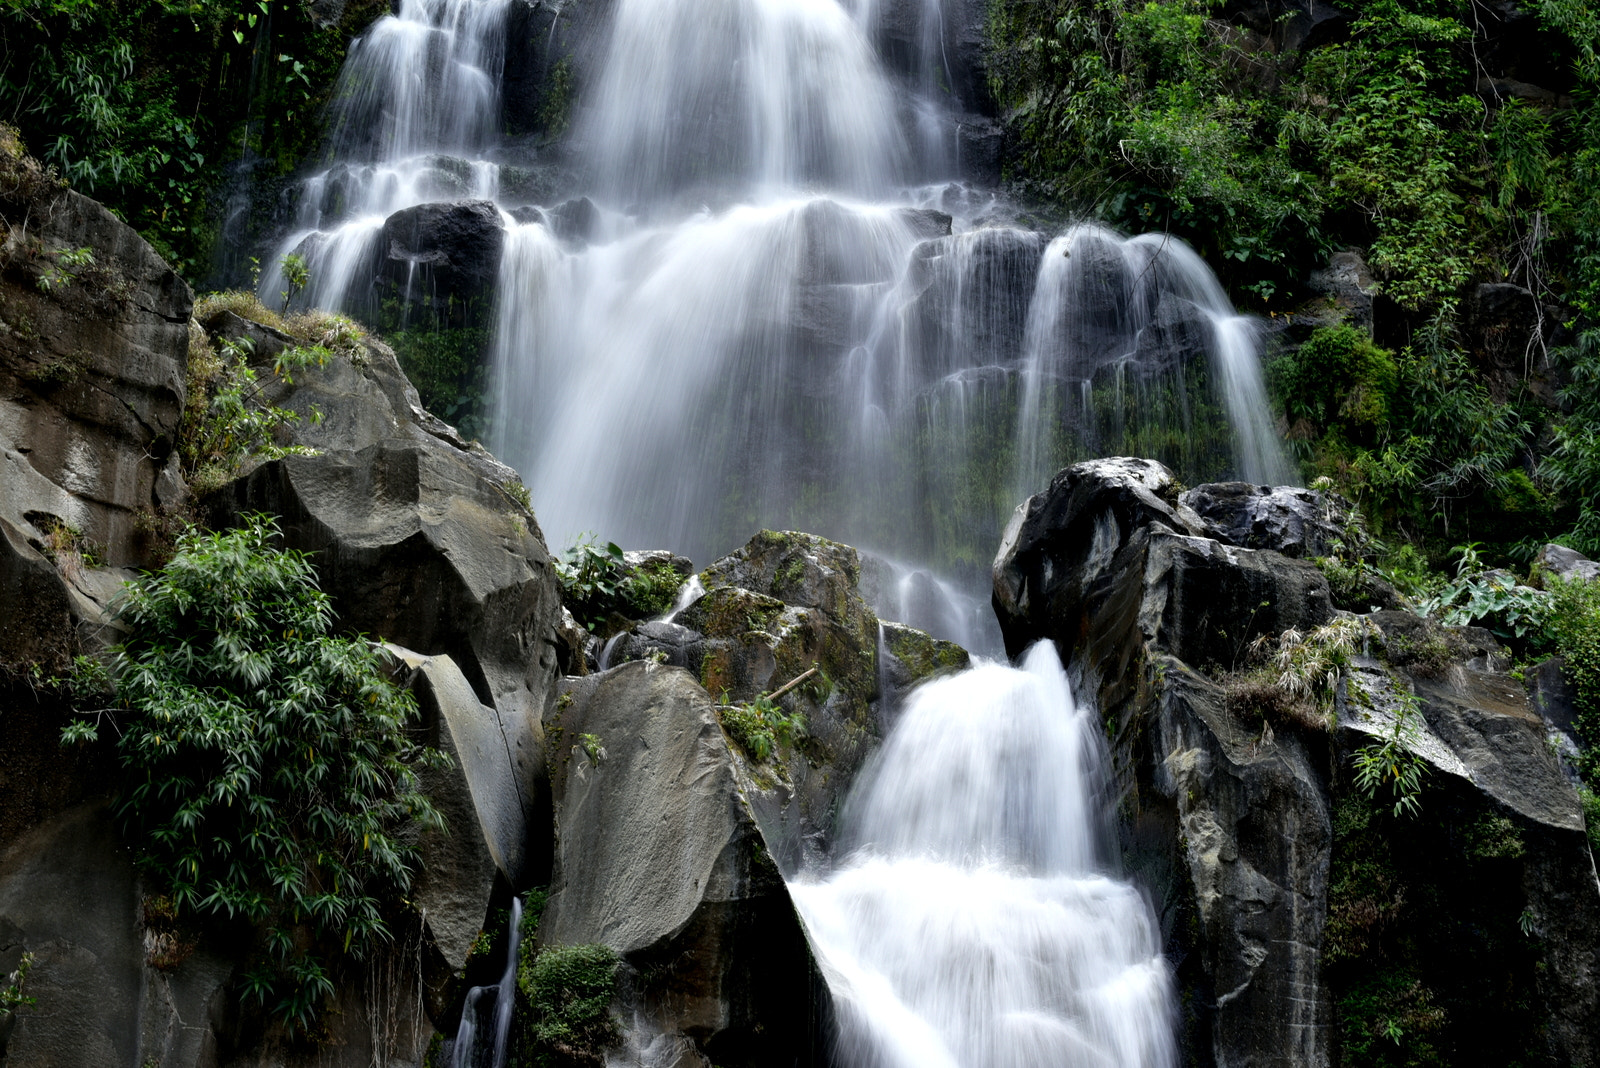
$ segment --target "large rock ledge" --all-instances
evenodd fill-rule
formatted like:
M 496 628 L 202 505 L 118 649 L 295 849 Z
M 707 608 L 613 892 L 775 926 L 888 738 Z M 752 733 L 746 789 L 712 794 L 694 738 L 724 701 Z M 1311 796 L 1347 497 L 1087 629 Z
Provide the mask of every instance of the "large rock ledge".
M 1054 640 L 1079 693 L 1096 700 L 1111 738 L 1125 862 L 1153 896 L 1182 991 L 1185 1056 L 1195 1065 L 1318 1066 L 1334 1063 L 1377 1006 L 1459 1063 L 1516 1046 L 1536 1064 L 1593 1063 L 1600 1050 L 1600 894 L 1577 797 L 1546 737 L 1546 726 L 1486 631 L 1446 632 L 1406 612 L 1373 611 L 1365 647 L 1337 704 L 1337 724 L 1323 729 L 1273 721 L 1235 706 L 1228 689 L 1258 636 L 1317 627 L 1339 616 L 1320 570 L 1302 558 L 1324 552 L 1345 506 L 1314 493 L 1230 484 L 1183 492 L 1169 471 L 1150 460 L 1115 458 L 1071 466 L 1016 510 L 994 564 L 994 603 L 1010 653 L 1043 638 Z M 1419 819 L 1392 818 L 1353 789 L 1350 756 L 1391 725 L 1404 692 L 1423 720 L 1412 748 L 1429 763 Z M 1511 994 L 1481 995 L 1494 982 Z

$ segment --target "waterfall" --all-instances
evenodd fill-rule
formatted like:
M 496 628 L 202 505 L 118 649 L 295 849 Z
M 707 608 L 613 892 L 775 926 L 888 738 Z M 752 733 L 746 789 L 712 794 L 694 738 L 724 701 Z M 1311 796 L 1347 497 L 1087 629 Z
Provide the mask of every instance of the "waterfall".
M 881 750 L 855 787 L 845 811 L 845 854 L 833 870 L 789 886 L 840 1014 L 839 1061 L 849 1068 L 1031 1068 L 1046 1064 L 1094 1068 L 1168 1068 L 1176 1063 L 1170 978 L 1151 907 L 1136 889 L 1107 869 L 1101 771 L 1105 765 L 1093 711 L 1075 706 L 1053 645 L 1044 641 L 1027 652 L 1020 670 L 991 663 L 917 689 Z
M 516 972 L 520 947 L 521 900 L 513 897 L 510 910 L 506 961 L 499 982 L 492 986 L 472 987 L 465 996 L 459 1028 L 451 1052 L 451 1068 L 504 1068 L 515 1001 Z
M 1072 460 L 1114 452 L 1155 456 L 1195 481 L 1223 477 L 1282 483 L 1293 478 L 1264 397 L 1255 327 L 1235 313 L 1200 257 L 1168 235 L 1123 236 L 1090 224 L 1046 234 L 1029 227 L 1002 195 L 961 177 L 957 135 L 979 77 L 962 68 L 949 44 L 959 5 L 931 0 L 615 0 L 574 81 L 570 133 L 554 144 L 507 136 L 500 122 L 517 5 L 508 0 L 405 0 L 354 43 L 333 97 L 328 144 L 297 187 L 293 220 L 278 249 L 307 257 L 312 283 L 303 301 L 365 314 L 414 300 L 431 253 L 397 246 L 385 220 L 435 201 L 491 201 L 477 219 L 499 220 L 484 311 L 492 385 L 486 444 L 523 473 L 546 536 L 564 546 L 586 531 L 627 545 L 668 547 L 704 562 L 730 550 L 760 527 L 804 529 L 879 551 L 983 604 L 993 546 L 1015 502 Z M 260 287 L 270 303 L 285 288 L 273 258 Z M 996 651 L 990 624 L 969 639 Z

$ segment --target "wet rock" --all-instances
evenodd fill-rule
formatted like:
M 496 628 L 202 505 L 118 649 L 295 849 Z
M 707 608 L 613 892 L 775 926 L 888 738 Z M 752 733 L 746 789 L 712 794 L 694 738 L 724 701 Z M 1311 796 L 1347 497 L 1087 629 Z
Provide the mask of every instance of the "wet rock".
M 1351 505 L 1335 495 L 1294 487 L 1268 487 L 1239 482 L 1205 484 L 1183 493 L 1178 500 L 1203 520 L 1207 535 L 1226 544 L 1245 548 L 1274 550 L 1292 558 L 1305 559 L 1334 554 L 1334 543 L 1345 541 Z
M 1342 321 L 1370 331 L 1374 324 L 1374 297 L 1379 289 L 1359 249 L 1332 253 L 1327 267 L 1312 274 L 1308 280 L 1310 288 L 1321 295 L 1323 307 L 1312 311 L 1313 325 L 1335 325 Z
M 527 833 L 518 786 L 518 770 L 497 727 L 494 711 L 482 705 L 458 667 L 447 655 L 428 657 L 391 645 L 387 649 L 403 668 L 399 680 L 417 695 L 426 743 L 451 756 L 451 767 L 425 769 L 422 787 L 447 822 L 444 832 L 424 832 L 419 839 L 420 863 L 410 897 L 423 916 L 430 942 L 441 958 L 445 975 L 462 970 L 484 919 L 496 873 L 513 870 L 510 860 L 523 855 Z
M 385 221 L 381 235 L 382 257 L 379 268 L 381 282 L 403 301 L 434 307 L 455 301 L 470 305 L 485 302 L 492 297 L 504 242 L 504 228 L 499 209 L 489 200 L 463 200 L 422 204 L 396 212 Z
M 1013 364 L 1020 358 L 1029 307 L 1045 241 L 1038 233 L 1000 227 L 987 227 L 920 247 L 912 265 L 912 283 L 920 289 L 908 318 L 914 326 L 913 348 L 933 361 L 926 373 L 941 376 L 973 362 L 972 349 L 994 364 Z M 961 337 L 950 332 L 953 323 L 962 324 Z
M 881 654 L 880 675 L 887 692 L 881 696 L 885 706 L 893 708 L 912 689 L 928 680 L 963 670 L 972 665 L 968 651 L 955 643 L 934 638 L 925 632 L 899 623 L 884 622 L 882 626 L 883 644 Z
M 599 236 L 600 218 L 599 210 L 588 197 L 579 197 L 560 204 L 548 211 L 549 225 L 553 233 L 564 240 L 580 243 L 587 243 Z
M 541 945 L 607 944 L 621 955 L 629 968 L 624 1007 L 645 1041 L 657 1033 L 671 1036 L 694 1055 L 718 1061 L 734 1055 L 770 1063 L 804 1057 L 810 1045 L 808 951 L 790 900 L 743 793 L 743 783 L 709 695 L 684 670 L 633 662 L 589 679 L 569 680 L 565 695 L 548 720 L 558 848 L 551 898 L 539 934 Z
M 1395 717 L 1413 704 L 1419 712 L 1406 745 L 1434 767 L 1421 803 L 1450 833 L 1385 823 L 1399 859 L 1392 878 L 1430 905 L 1407 921 L 1437 931 L 1438 942 L 1408 942 L 1406 967 L 1445 997 L 1474 999 L 1461 977 L 1487 971 L 1546 1006 L 1538 1024 L 1510 1044 L 1543 1043 L 1554 1063 L 1585 1063 L 1600 1017 L 1595 951 L 1600 901 L 1574 792 L 1538 716 L 1491 635 L 1475 628 L 1440 628 L 1407 612 L 1377 612 L 1368 618 L 1334 730 L 1277 720 L 1235 698 L 1256 636 L 1311 631 L 1335 618 L 1326 582 L 1315 567 L 1268 548 L 1240 548 L 1204 535 L 1208 519 L 1248 540 L 1306 549 L 1316 536 L 1301 523 L 1241 521 L 1241 504 L 1265 496 L 1248 487 L 1202 487 L 1180 497 L 1168 471 L 1147 461 L 1116 459 L 1075 465 L 1017 510 L 996 560 L 994 601 L 1009 651 L 1052 637 L 1075 680 L 1075 691 L 1095 700 L 1113 743 L 1125 864 L 1143 879 L 1157 906 L 1188 1014 L 1184 1037 L 1190 1057 L 1219 1064 L 1298 1065 L 1330 1063 L 1334 1002 L 1374 966 L 1365 942 L 1347 933 L 1367 894 L 1406 892 L 1351 889 L 1357 876 L 1335 864 L 1368 825 L 1349 814 L 1373 810 L 1335 769 L 1350 767 L 1357 749 L 1394 732 Z M 1505 947 L 1455 964 L 1452 924 L 1478 924 L 1479 897 L 1498 894 L 1488 912 Z M 1552 931 L 1537 972 L 1518 971 L 1525 939 L 1510 921 L 1513 900 Z M 1497 996 L 1451 1024 L 1463 1037 L 1503 1003 Z M 1506 881 L 1492 865 L 1509 856 L 1519 861 L 1520 880 Z M 1464 854 L 1461 843 L 1491 827 L 1492 844 Z

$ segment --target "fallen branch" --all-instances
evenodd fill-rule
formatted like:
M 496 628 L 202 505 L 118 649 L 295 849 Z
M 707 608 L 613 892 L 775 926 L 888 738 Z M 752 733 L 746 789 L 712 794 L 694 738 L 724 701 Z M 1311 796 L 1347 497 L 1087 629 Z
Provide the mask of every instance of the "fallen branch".
M 775 700 L 795 687 L 818 671 L 818 666 L 813 666 L 768 695 L 769 700 Z

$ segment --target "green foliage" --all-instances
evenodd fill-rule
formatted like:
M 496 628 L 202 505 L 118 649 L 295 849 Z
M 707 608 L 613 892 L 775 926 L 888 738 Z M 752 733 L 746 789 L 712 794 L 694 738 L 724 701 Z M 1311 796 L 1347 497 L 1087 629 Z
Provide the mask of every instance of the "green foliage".
M 620 1041 L 620 1031 L 609 1009 L 617 995 L 619 959 L 609 947 L 597 944 L 546 948 L 534 954 L 532 937 L 524 937 L 516 982 L 529 1010 L 528 1035 L 532 1064 L 545 1068 L 602 1064 L 601 1052 Z
M 395 836 L 406 823 L 442 828 L 442 820 L 418 787 L 417 768 L 444 759 L 411 743 L 406 730 L 417 714 L 414 697 L 390 683 L 373 642 L 331 635 L 333 609 L 305 554 L 272 548 L 272 521 L 253 516 L 242 529 L 211 535 L 192 530 L 179 538 L 177 555 L 161 570 L 129 584 L 120 613 L 130 636 L 117 653 L 114 670 L 122 706 L 117 747 L 126 782 L 118 812 L 143 874 L 182 916 L 248 920 L 260 932 L 259 963 L 244 976 L 244 992 L 293 1027 L 308 1028 L 332 987 L 332 967 L 343 954 L 362 959 L 390 937 L 383 910 L 412 884 L 415 851 Z M 64 729 L 63 742 L 95 740 L 101 721 L 84 719 Z
M 307 0 L 14 0 L 0 6 L 0 100 L 5 102 L 1 119 L 18 125 L 24 138 L 77 189 L 108 204 L 138 229 L 179 272 L 193 278 L 209 264 L 225 167 L 244 149 L 278 175 L 287 173 L 305 157 L 320 135 L 319 113 L 353 32 L 388 9 L 383 0 L 353 0 L 338 25 L 319 25 Z
M 86 247 L 57 250 L 53 255 L 54 263 L 46 268 L 35 280 L 37 287 L 43 292 L 48 293 L 68 287 L 83 270 L 95 266 L 95 258 L 91 249 Z
M 1393 721 L 1389 729 L 1380 739 L 1361 748 L 1352 755 L 1356 788 L 1370 801 L 1376 798 L 1381 789 L 1393 797 L 1393 814 L 1396 818 L 1403 814 L 1414 817 L 1420 813 L 1420 797 L 1426 764 L 1416 751 L 1421 733 L 1417 725 L 1420 714 L 1419 703 L 1413 694 L 1398 691 L 1398 707 L 1393 710 Z
M 27 976 L 33 965 L 35 958 L 31 952 L 24 952 L 21 957 L 17 968 L 5 977 L 5 985 L 0 986 L 0 1014 L 12 1012 L 21 1007 L 26 1007 L 35 1004 L 36 999 L 24 995 L 24 988 Z
M 609 542 L 602 548 L 589 536 L 566 549 L 555 563 L 556 572 L 562 587 L 564 603 L 581 625 L 593 630 L 613 608 L 621 587 L 624 567 L 623 550 L 614 543 Z
M 1571 412 L 1554 427 L 1555 445 L 1543 462 L 1541 471 L 1555 487 L 1576 503 L 1577 513 L 1573 527 L 1561 540 L 1586 554 L 1600 555 L 1600 328 L 1584 331 L 1564 355 L 1570 383 L 1560 396 Z
M 598 767 L 606 754 L 602 740 L 599 736 L 591 733 L 580 733 L 579 738 L 579 744 L 591 766 Z
M 179 440 L 180 457 L 194 493 L 200 496 L 225 484 L 252 458 L 275 459 L 290 455 L 311 455 L 314 451 L 301 446 L 277 444 L 278 433 L 301 420 L 298 412 L 267 404 L 262 396 L 265 386 L 249 363 L 249 343 L 224 340 L 217 355 L 190 361 L 189 402 Z M 292 384 L 294 372 L 325 365 L 333 354 L 328 348 L 318 345 L 288 347 L 277 356 L 272 369 L 273 376 Z M 312 409 L 313 421 L 320 421 L 320 411 Z
M 1432 991 L 1417 978 L 1400 970 L 1384 970 L 1351 988 L 1339 1001 L 1342 1064 L 1381 1068 L 1406 1068 L 1446 1064 L 1432 1037 L 1442 1030 L 1447 1017 Z
M 1460 554 L 1454 581 L 1447 583 L 1435 595 L 1420 602 L 1417 608 L 1420 614 L 1437 619 L 1448 626 L 1485 625 L 1501 637 L 1521 639 L 1543 629 L 1551 612 L 1551 598 L 1549 594 L 1518 583 L 1504 572 L 1488 572 L 1482 567 L 1476 543 L 1455 547 Z
M 1600 785 L 1600 583 L 1593 582 L 1549 580 L 1547 584 L 1551 601 L 1543 633 L 1548 648 L 1563 659 L 1566 673 L 1575 690 L 1576 728 L 1582 748 L 1580 768 L 1591 789 Z M 1591 834 L 1595 833 L 1596 823 L 1590 821 Z M 1591 809 L 1586 801 L 1586 816 Z
M 1348 325 L 1319 328 L 1298 350 L 1273 364 L 1276 392 L 1285 399 L 1285 408 L 1291 420 L 1305 420 L 1320 430 L 1337 428 L 1352 440 L 1372 442 L 1389 421 L 1399 374 L 1391 354 L 1375 345 L 1366 333 Z
M 395 352 L 408 378 L 416 388 L 425 408 L 456 427 L 468 440 L 485 438 L 488 434 L 486 410 L 487 376 L 483 360 L 490 338 L 488 329 L 476 326 L 452 326 L 439 324 L 432 326 L 416 326 L 386 331 L 385 337 Z
M 725 703 L 718 707 L 719 718 L 729 737 L 752 759 L 759 763 L 767 763 L 783 747 L 791 746 L 805 731 L 805 719 L 802 713 L 789 714 L 769 697 L 762 695 L 749 702 Z
M 1341 244 L 1363 247 L 1386 293 L 1408 312 L 1429 315 L 1474 280 L 1520 275 L 1529 288 L 1540 289 L 1551 252 L 1570 248 L 1588 289 L 1600 293 L 1600 214 L 1585 191 L 1600 170 L 1600 126 L 1586 96 L 1574 116 L 1556 120 L 1520 102 L 1479 96 L 1483 23 L 1463 5 L 1432 0 L 1361 0 L 1347 34 L 1309 48 L 1274 49 L 1251 31 L 1224 20 L 1231 10 L 1212 0 L 1002 0 L 990 8 L 990 79 L 1018 144 L 1008 172 L 1014 182 L 1073 213 L 1094 215 L 1133 229 L 1173 229 L 1201 250 L 1237 290 L 1255 293 L 1268 305 L 1281 290 L 1285 265 L 1295 277 Z M 1596 84 L 1596 17 L 1576 0 L 1549 0 L 1540 6 L 1559 57 L 1575 59 L 1582 82 Z
M 296 253 L 291 253 L 283 257 L 280 265 L 286 288 L 281 294 L 283 301 L 281 313 L 286 315 L 289 306 L 296 296 L 310 284 L 309 266 L 304 257 Z

